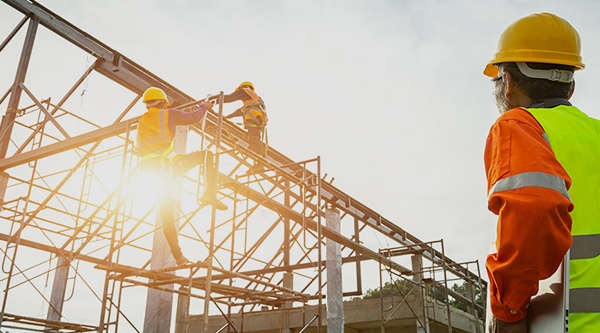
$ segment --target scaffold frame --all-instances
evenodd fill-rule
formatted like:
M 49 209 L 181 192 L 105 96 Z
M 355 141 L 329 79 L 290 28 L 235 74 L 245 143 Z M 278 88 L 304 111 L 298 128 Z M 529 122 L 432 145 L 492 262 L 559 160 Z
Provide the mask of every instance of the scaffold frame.
M 419 252 L 421 256 L 459 279 L 486 287 L 479 274 L 450 259 L 430 242 L 423 242 L 400 227 L 337 188 L 321 173 L 321 156 L 295 162 L 271 146 L 266 157 L 259 156 L 249 149 L 244 129 L 222 118 L 223 92 L 218 93 L 218 112 L 208 112 L 205 123 L 181 128 L 189 146 L 209 150 L 215 155 L 219 173 L 214 198 L 226 202 L 230 208 L 223 213 L 197 200 L 205 188 L 202 169 L 198 168 L 178 179 L 180 241 L 194 251 L 194 262 L 180 266 L 153 267 L 153 240 L 161 233 L 159 224 L 153 222 L 156 208 L 141 199 L 143 193 L 135 193 L 144 182 L 135 151 L 135 133 L 139 116 L 131 114 L 145 89 L 151 86 L 162 88 L 180 110 L 194 110 L 203 99 L 193 98 L 36 2 L 24 0 L 2 0 L 24 16 L 0 46 L 0 54 L 26 26 L 24 41 L 14 82 L 0 100 L 0 107 L 7 109 L 0 126 L 0 249 L 2 257 L 0 330 L 7 328 L 27 331 L 86 332 L 148 331 L 125 310 L 128 292 L 135 289 L 154 290 L 161 295 L 177 296 L 175 332 L 188 332 L 186 320 L 193 305 L 202 304 L 205 330 L 212 312 L 228 318 L 235 312 L 243 314 L 265 306 L 277 309 L 289 308 L 296 304 L 318 304 L 317 316 L 305 320 L 305 328 L 314 324 L 321 333 L 324 324 L 322 310 L 325 262 L 321 252 L 327 238 L 341 245 L 342 265 L 352 272 L 353 285 L 345 286 L 344 297 L 363 295 L 363 262 L 374 262 L 394 274 L 408 278 L 421 273 L 405 266 L 394 258 L 408 251 Z M 36 36 L 41 26 L 76 46 L 93 60 L 60 98 L 42 95 L 31 87 L 26 78 Z M 98 74 L 117 85 L 132 98 L 125 105 L 115 106 L 120 111 L 100 125 L 64 107 L 88 78 Z M 94 314 L 81 316 L 63 306 L 81 292 L 93 302 Z M 31 295 L 44 304 L 45 315 L 36 314 L 22 305 L 17 293 Z M 339 233 L 321 223 L 328 208 L 339 209 L 342 228 Z M 382 251 L 366 240 L 373 233 L 398 247 Z M 482 305 L 459 294 L 453 295 L 444 278 L 445 291 L 476 308 Z M 257 160 L 267 167 L 262 173 L 247 173 Z M 229 330 L 244 332 L 227 319 Z

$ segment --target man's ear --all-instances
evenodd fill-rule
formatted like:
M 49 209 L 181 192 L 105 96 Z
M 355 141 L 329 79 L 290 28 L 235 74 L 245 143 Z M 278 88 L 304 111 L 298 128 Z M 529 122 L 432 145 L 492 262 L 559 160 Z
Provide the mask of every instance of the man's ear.
M 504 71 L 502 75 L 506 85 L 505 94 L 505 98 L 507 98 L 507 100 L 514 91 L 515 87 L 515 82 L 512 77 L 512 75 L 508 72 Z
M 575 88 L 575 80 L 573 80 L 572 83 L 571 88 L 569 94 L 567 98 L 569 100 L 572 96 L 574 92 Z

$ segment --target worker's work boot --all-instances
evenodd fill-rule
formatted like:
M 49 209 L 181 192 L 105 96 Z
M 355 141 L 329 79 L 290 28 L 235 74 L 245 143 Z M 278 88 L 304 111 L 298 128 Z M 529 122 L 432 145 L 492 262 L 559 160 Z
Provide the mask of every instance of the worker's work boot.
M 206 193 L 200 198 L 200 200 L 203 204 L 210 205 L 216 205 L 217 210 L 219 210 L 223 211 L 228 209 L 228 206 L 218 200 L 214 200 L 210 194 Z

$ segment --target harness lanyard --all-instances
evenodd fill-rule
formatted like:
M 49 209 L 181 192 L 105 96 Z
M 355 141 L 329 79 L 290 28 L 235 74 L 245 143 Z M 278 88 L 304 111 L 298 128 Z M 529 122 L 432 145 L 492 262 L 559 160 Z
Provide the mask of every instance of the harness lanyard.
M 264 157 L 266 157 L 268 152 L 268 146 L 269 148 L 268 141 L 267 129 L 266 125 L 267 117 L 266 112 L 263 107 L 262 100 L 259 96 L 259 103 L 258 107 L 259 107 L 263 115 L 263 120 L 262 124 L 263 124 L 261 132 L 262 136 L 262 140 L 265 144 Z
M 262 131 L 263 137 L 262 139 L 265 144 L 264 155 L 263 157 L 266 157 L 267 155 L 269 146 L 268 142 L 267 129 L 265 125 L 263 133 Z
M 201 149 L 204 150 L 205 135 L 206 117 L 207 119 L 206 114 L 205 112 L 204 118 L 203 116 L 201 127 L 202 135 L 201 145 Z M 211 96 L 209 93 L 205 99 L 205 101 L 208 101 Z M 208 110 L 207 111 L 208 113 Z
M 265 112 L 260 105 L 258 102 L 258 106 L 243 106 L 242 111 L 244 119 L 247 114 L 256 124 L 245 124 L 245 126 L 250 127 L 256 127 L 260 129 L 261 135 L 261 140 L 265 145 L 264 157 L 266 157 L 268 150 L 268 139 L 266 126 L 264 123 Z M 251 113 L 251 108 L 258 108 L 263 114 L 263 121 L 259 121 L 257 117 Z

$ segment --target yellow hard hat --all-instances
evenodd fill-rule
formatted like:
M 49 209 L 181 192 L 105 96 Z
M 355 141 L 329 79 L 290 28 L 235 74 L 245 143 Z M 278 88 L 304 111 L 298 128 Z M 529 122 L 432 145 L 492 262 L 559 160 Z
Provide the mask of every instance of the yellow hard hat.
M 243 86 L 249 86 L 253 91 L 254 89 L 254 87 L 252 83 L 248 81 L 244 81 L 246 82 L 242 82 L 239 86 L 238 88 L 241 88 Z
M 510 25 L 502 34 L 499 40 L 497 51 L 494 57 L 487 65 L 484 71 L 485 76 L 498 77 L 498 69 L 495 64 L 506 62 L 534 62 L 575 66 L 576 70 L 585 68 L 580 53 L 581 48 L 580 37 L 575 28 L 567 21 L 553 14 L 547 13 L 541 13 L 531 15 L 520 19 Z
M 154 87 L 150 87 L 144 92 L 143 97 L 143 101 L 144 103 L 148 101 L 155 100 L 163 100 L 167 102 L 167 105 L 169 105 L 169 101 L 167 98 L 166 94 L 162 89 Z

